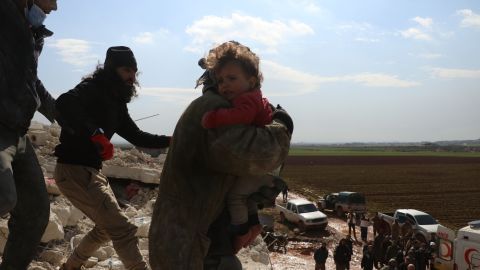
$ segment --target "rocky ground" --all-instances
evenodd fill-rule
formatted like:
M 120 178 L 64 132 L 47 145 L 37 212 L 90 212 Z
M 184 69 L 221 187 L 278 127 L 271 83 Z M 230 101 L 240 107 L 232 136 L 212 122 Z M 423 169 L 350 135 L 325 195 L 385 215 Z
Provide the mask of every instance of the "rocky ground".
M 42 239 L 42 243 L 38 250 L 38 255 L 29 267 L 30 270 L 56 270 L 66 259 L 82 237 L 93 227 L 93 223 L 71 204 L 58 190 L 52 178 L 56 160 L 52 154 L 54 146 L 58 143 L 59 127 L 37 125 L 34 134 L 39 145 L 36 150 L 45 175 L 51 201 L 51 212 L 49 225 Z M 111 167 L 113 176 L 111 185 L 120 203 L 124 207 L 126 215 L 138 226 L 139 248 L 148 261 L 148 232 L 153 203 L 157 193 L 157 184 L 163 163 L 165 155 L 154 158 L 135 149 L 124 151 L 115 148 L 115 158 L 105 164 Z M 286 254 L 278 252 L 268 252 L 267 247 L 262 238 L 258 237 L 252 246 L 244 249 L 239 253 L 239 257 L 245 269 L 257 270 L 266 269 L 314 269 L 313 252 L 321 241 L 327 241 L 330 252 L 330 256 L 327 262 L 327 269 L 334 269 L 332 256 L 334 248 L 345 234 L 347 229 L 345 221 L 334 217 L 329 217 L 329 225 L 325 232 L 314 232 L 299 233 L 291 224 L 287 226 L 276 222 L 275 227 L 276 231 L 288 233 L 289 242 Z M 113 269 L 124 269 L 110 242 L 97 251 L 85 267 L 96 270 Z M 2 253 L 8 233 L 7 221 L 8 217 L 2 217 L 0 221 L 0 254 Z M 351 270 L 360 269 L 359 264 L 361 257 L 361 244 L 355 244 Z M 133 180 L 122 177 L 122 172 L 138 180 Z M 266 212 L 274 218 L 278 216 L 274 211 Z M 138 170 L 124 170 L 120 168 L 138 168 Z

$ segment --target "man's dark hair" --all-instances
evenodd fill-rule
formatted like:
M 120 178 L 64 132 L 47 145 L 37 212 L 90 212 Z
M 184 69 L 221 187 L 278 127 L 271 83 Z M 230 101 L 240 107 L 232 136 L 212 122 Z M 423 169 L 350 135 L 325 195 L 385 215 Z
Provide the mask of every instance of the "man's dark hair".
M 96 69 L 93 73 L 86 76 L 81 79 L 87 81 L 89 80 L 97 82 L 100 86 L 110 92 L 113 96 L 118 98 L 128 104 L 133 98 L 138 96 L 136 88 L 140 85 L 136 77 L 132 87 L 124 82 L 114 69 L 105 69 L 102 65 L 98 65 Z

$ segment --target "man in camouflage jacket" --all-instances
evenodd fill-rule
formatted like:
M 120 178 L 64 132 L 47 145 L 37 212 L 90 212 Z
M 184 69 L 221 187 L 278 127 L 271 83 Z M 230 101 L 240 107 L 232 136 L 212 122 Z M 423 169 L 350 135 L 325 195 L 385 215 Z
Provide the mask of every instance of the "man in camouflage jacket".
M 201 119 L 205 112 L 231 105 L 217 93 L 214 87 L 205 86 L 203 95 L 192 102 L 178 121 L 164 166 L 160 182 L 158 197 L 154 207 L 149 239 L 149 254 L 151 267 L 155 270 L 164 270 L 177 269 L 181 270 L 194 269 L 241 269 L 241 265 L 238 261 L 236 266 L 208 266 L 206 260 L 207 254 L 210 259 L 213 252 L 220 257 L 235 257 L 230 242 L 222 235 L 228 235 L 225 228 L 230 223 L 221 221 L 228 215 L 225 210 L 225 198 L 237 176 L 254 175 L 263 175 L 281 165 L 288 153 L 293 123 L 285 110 L 278 114 L 283 121 L 278 120 L 274 112 L 273 123 L 261 128 L 252 126 L 239 125 L 207 130 L 201 126 Z

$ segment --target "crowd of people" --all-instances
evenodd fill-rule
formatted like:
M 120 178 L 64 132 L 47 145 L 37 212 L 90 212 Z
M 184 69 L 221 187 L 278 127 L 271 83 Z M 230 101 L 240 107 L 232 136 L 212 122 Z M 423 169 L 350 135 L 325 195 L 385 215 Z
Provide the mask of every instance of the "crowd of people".
M 417 239 L 413 232 L 412 227 L 408 220 L 401 224 L 397 219 L 391 224 L 381 219 L 377 212 L 371 220 L 364 214 L 356 214 L 351 212 L 347 214 L 348 235 L 339 241 L 338 245 L 333 249 L 333 259 L 335 264 L 336 270 L 341 270 L 350 269 L 350 264 L 354 250 L 353 248 L 355 244 L 362 245 L 362 251 L 361 268 L 367 270 L 377 269 L 386 270 L 435 270 L 434 261 L 436 250 L 435 234 L 431 234 L 429 243 L 423 239 Z M 320 247 L 314 252 L 314 258 L 316 265 L 316 270 L 321 269 L 325 269 L 325 264 L 328 257 L 327 243 L 322 243 Z M 361 232 L 361 242 L 356 239 L 355 229 L 356 226 L 360 226 Z M 369 239 L 367 234 L 369 226 L 373 227 L 373 238 Z

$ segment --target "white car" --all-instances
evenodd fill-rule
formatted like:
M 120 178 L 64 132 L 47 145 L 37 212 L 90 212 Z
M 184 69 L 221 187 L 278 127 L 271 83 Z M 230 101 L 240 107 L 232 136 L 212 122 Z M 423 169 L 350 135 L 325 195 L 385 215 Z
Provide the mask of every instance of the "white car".
M 305 199 L 290 199 L 285 205 L 281 205 L 277 204 L 276 207 L 279 212 L 281 221 L 284 222 L 287 220 L 290 222 L 297 224 L 300 230 L 304 231 L 308 229 L 317 228 L 324 230 L 328 223 L 327 217 L 325 214 L 318 210 L 316 206 L 311 202 Z

